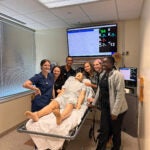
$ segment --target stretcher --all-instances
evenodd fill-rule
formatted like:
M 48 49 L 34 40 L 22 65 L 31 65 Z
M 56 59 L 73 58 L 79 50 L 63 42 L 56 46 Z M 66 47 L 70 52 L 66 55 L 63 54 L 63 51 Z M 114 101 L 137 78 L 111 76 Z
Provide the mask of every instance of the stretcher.
M 38 149 L 38 150 L 42 150 L 47 149 L 57 150 L 62 148 L 65 141 L 65 140 L 70 141 L 70 140 L 74 140 L 78 134 L 87 116 L 90 111 L 90 110 L 91 109 L 86 107 L 81 109 L 84 109 L 84 113 L 81 118 L 82 119 L 75 117 L 81 113 L 75 110 L 73 111 L 71 116 L 62 122 L 62 124 L 58 126 L 57 124 L 56 126 L 55 120 L 52 119 L 54 116 L 53 115 L 53 114 L 48 115 L 41 118 L 40 119 L 38 122 L 33 122 L 30 120 L 25 122 L 17 128 L 17 131 L 22 133 L 26 133 L 30 134 L 31 137 Z M 43 126 L 47 126 L 46 127 L 42 128 Z M 48 124 L 47 122 L 49 120 L 49 122 Z M 52 128 L 49 126 L 53 126 Z M 63 132 L 61 129 L 63 128 Z M 65 128 L 67 129 L 64 130 L 64 127 Z M 78 113 L 77 114 L 77 115 L 74 114 Z M 51 124 L 50 122 L 52 120 Z M 55 129 L 52 129 L 53 127 Z M 79 121 L 80 119 L 80 123 Z M 50 127 L 51 129 L 49 129 Z
M 78 110 L 74 109 L 71 115 L 60 124 L 62 125 L 57 125 L 56 122 L 54 114 L 52 113 L 41 118 L 40 118 L 38 122 L 33 122 L 31 119 L 25 122 L 17 128 L 17 131 L 21 133 L 26 133 L 30 134 L 31 137 L 35 144 L 38 149 L 39 150 L 51 149 L 52 150 L 58 150 L 63 148 L 63 143 L 64 145 L 65 140 L 70 141 L 70 140 L 74 140 L 78 134 L 84 122 L 88 115 L 91 110 L 92 109 L 87 106 L 87 102 L 85 101 L 81 108 L 81 109 Z

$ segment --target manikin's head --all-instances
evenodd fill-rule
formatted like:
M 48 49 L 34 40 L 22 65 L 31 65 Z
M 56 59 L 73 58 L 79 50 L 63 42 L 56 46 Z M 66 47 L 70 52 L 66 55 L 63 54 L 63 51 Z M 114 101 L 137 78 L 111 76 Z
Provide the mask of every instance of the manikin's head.
M 83 79 L 83 73 L 79 72 L 78 72 L 75 77 L 75 79 L 79 80 L 81 82 Z

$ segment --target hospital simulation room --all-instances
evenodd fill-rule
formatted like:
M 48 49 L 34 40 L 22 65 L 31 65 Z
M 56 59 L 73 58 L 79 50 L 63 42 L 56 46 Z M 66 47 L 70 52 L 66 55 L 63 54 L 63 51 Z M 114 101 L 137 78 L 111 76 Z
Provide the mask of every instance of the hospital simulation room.
M 30 113 L 35 94 L 34 89 L 37 87 L 27 88 L 23 87 L 24 83 L 36 74 L 40 73 L 42 69 L 41 60 L 46 59 L 50 60 L 51 69 L 57 65 L 62 66 L 67 64 L 66 57 L 73 59 L 71 66 L 76 72 L 80 70 L 85 71 L 84 63 L 89 62 L 93 65 L 94 60 L 100 59 L 103 63 L 106 57 L 112 56 L 115 60 L 115 66 L 122 78 L 124 84 L 123 91 L 128 107 L 123 120 L 121 128 L 121 143 L 120 150 L 150 150 L 150 121 L 149 117 L 150 111 L 150 33 L 150 0 L 70 0 L 0 0 L 0 149 L 3 150 L 96 150 L 98 143 L 97 137 L 100 125 L 101 112 L 93 101 L 91 108 L 87 106 L 87 98 L 96 96 L 91 87 L 86 93 L 84 101 L 79 110 L 73 109 L 71 114 L 59 124 L 58 122 L 59 112 L 53 112 L 34 121 L 26 116 L 39 113 Z M 113 144 L 113 137 L 112 135 L 106 145 L 106 150 L 112 150 Z M 94 94 L 91 97 L 90 93 Z

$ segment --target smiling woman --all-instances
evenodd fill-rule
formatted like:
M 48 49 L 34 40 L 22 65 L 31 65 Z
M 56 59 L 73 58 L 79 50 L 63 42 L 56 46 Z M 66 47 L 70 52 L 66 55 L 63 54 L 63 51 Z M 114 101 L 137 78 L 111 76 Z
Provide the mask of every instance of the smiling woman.
M 16 24 L 6 22 L 2 21 L 0 21 L 0 100 L 8 100 L 8 96 L 11 97 L 15 94 L 15 95 L 24 92 L 28 91 L 22 87 L 22 83 L 28 78 L 35 73 L 35 46 L 34 35 L 34 31 Z
M 50 73 L 50 61 L 46 59 L 43 59 L 40 64 L 41 70 L 42 71 L 38 74 L 36 74 L 24 83 L 23 86 L 24 87 L 34 91 L 35 96 L 33 100 L 32 101 L 32 112 L 37 111 L 41 109 L 45 106 L 49 104 L 52 98 L 54 98 L 54 90 L 53 92 L 54 79 L 52 73 Z

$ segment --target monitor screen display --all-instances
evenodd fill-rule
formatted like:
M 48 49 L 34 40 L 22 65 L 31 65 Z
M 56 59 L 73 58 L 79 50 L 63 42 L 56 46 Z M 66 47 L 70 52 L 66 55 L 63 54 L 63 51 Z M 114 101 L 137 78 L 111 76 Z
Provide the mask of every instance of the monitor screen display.
M 137 68 L 131 67 L 127 67 L 129 68 L 121 68 L 119 69 L 120 71 L 123 75 L 125 80 L 127 81 L 131 81 L 136 82 L 137 80 Z
M 81 28 L 77 28 L 67 29 L 68 50 L 68 55 L 73 57 L 77 57 L 100 56 L 106 56 L 111 55 L 116 52 L 117 52 L 117 24 L 108 24 L 106 25 L 94 26 Z

